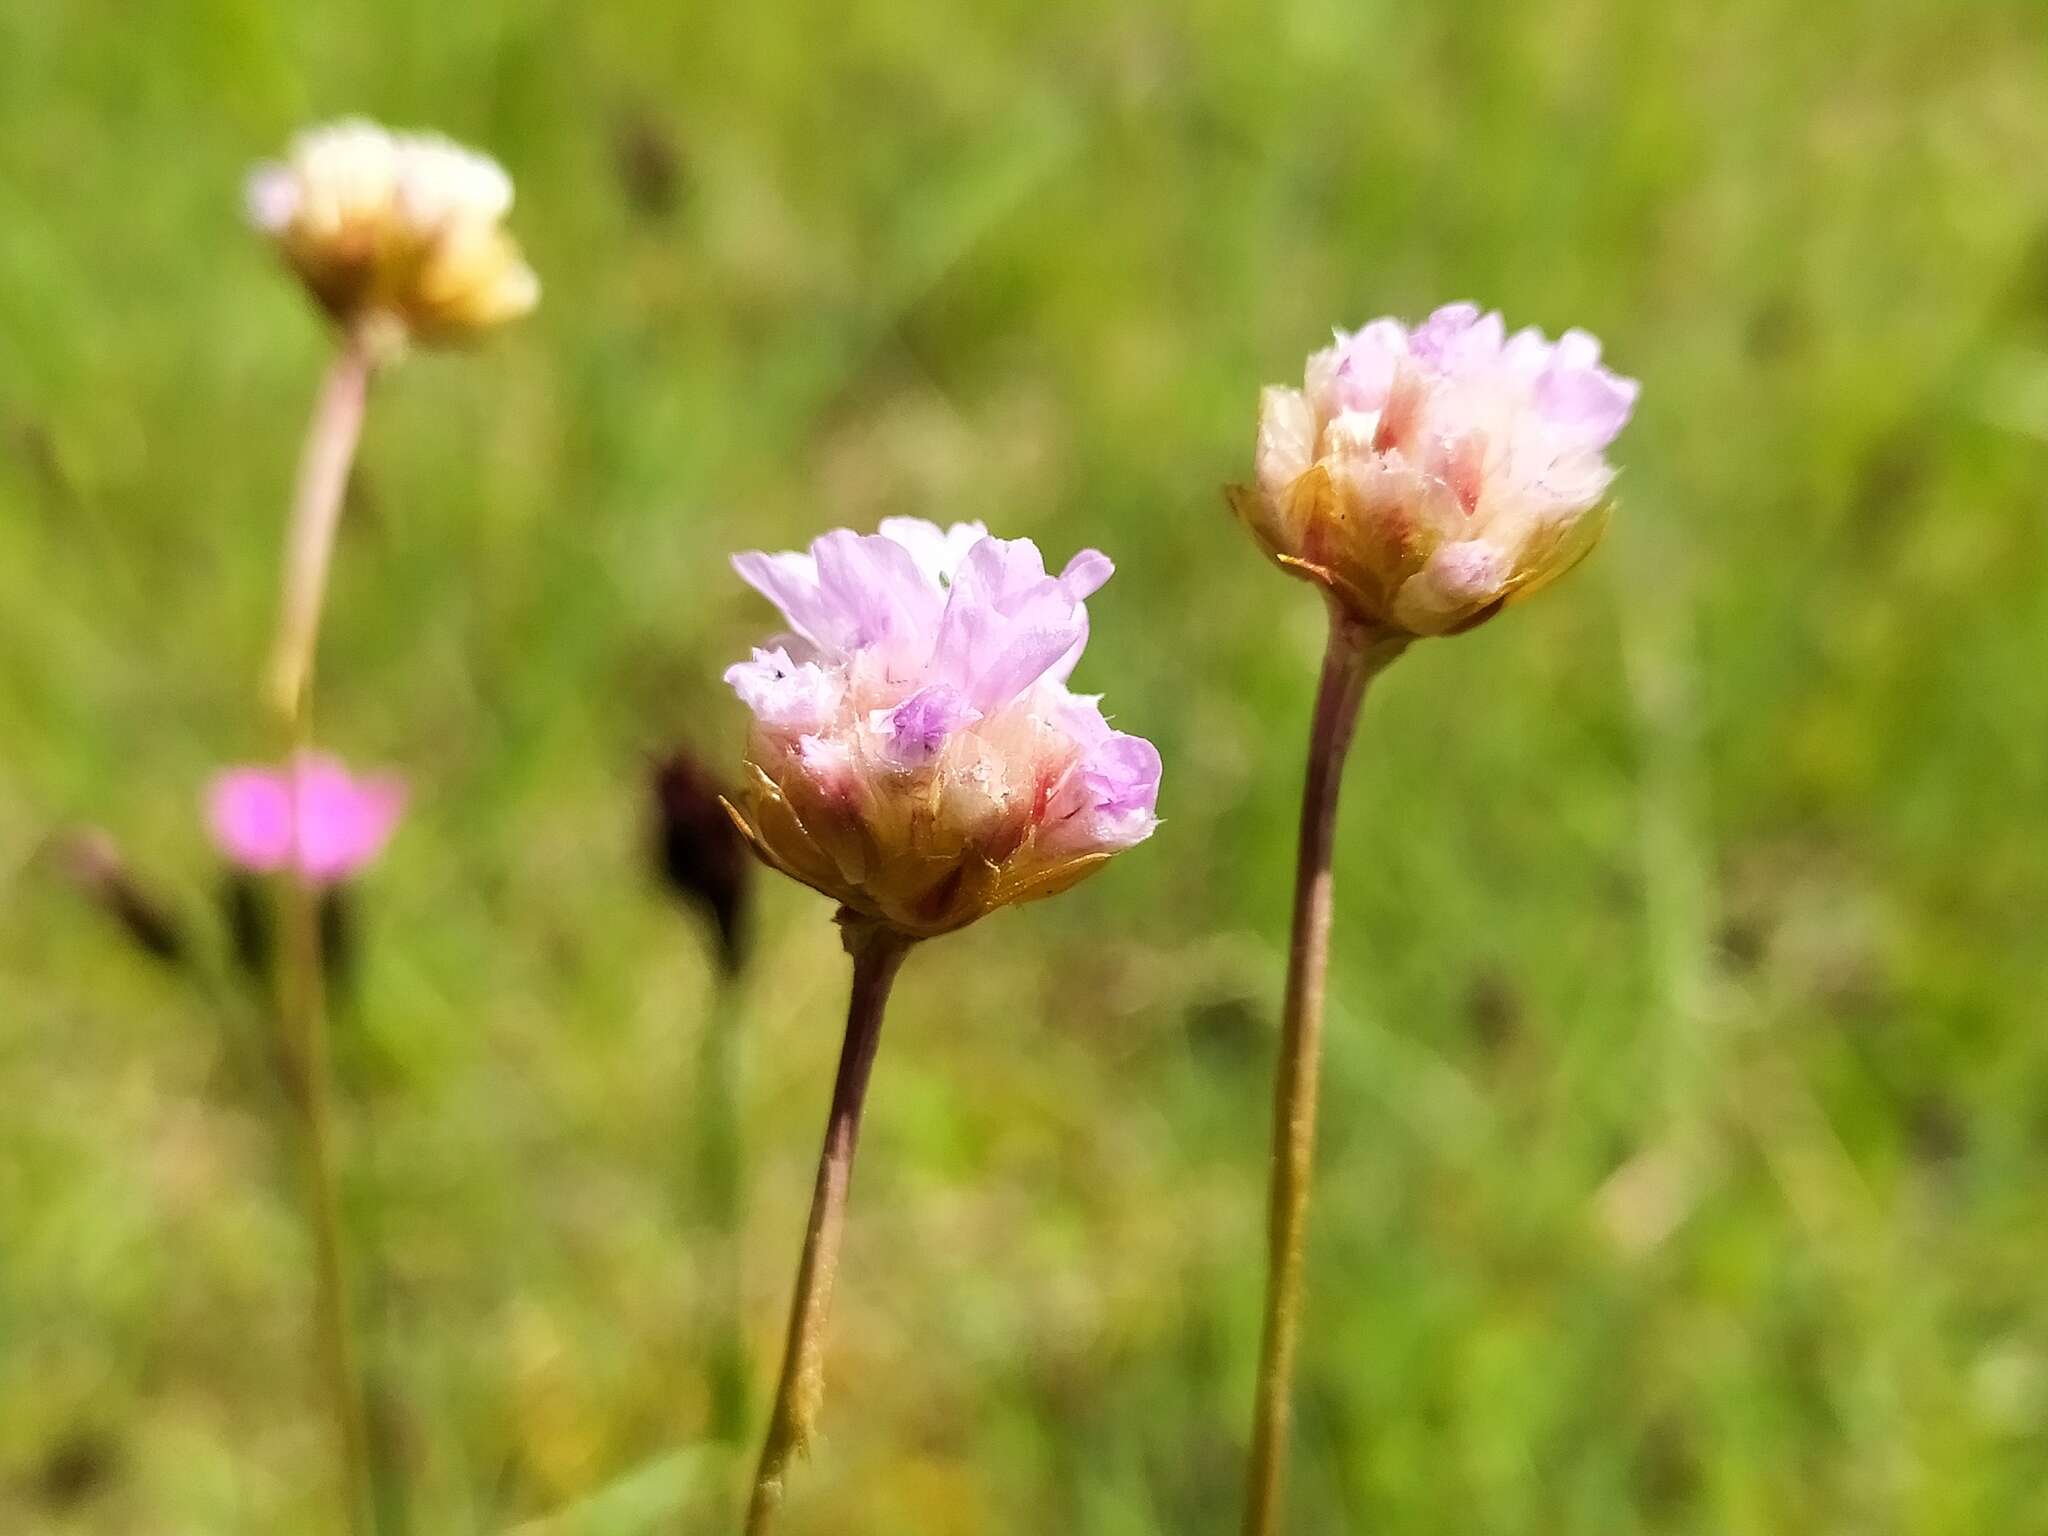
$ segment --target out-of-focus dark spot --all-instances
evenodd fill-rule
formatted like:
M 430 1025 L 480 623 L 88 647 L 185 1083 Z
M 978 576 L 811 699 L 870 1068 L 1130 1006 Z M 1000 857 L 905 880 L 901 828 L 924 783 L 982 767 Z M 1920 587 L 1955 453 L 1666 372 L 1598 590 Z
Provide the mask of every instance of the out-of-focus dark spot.
M 1226 997 L 1202 1000 L 1191 1005 L 1186 1011 L 1185 1022 L 1189 1044 L 1194 1054 L 1208 1064 L 1229 1068 L 1237 1068 L 1258 1058 L 1272 1033 L 1258 1005 L 1243 997 Z
M 1860 542 L 1873 531 L 1890 527 L 1900 521 L 1903 513 L 1920 497 L 1928 474 L 1924 449 L 1909 433 L 1887 433 L 1878 438 L 1863 456 L 1855 472 L 1848 504 Z
M 687 178 L 684 158 L 669 128 L 650 109 L 634 108 L 622 114 L 615 129 L 613 144 L 614 169 L 628 204 L 638 215 L 649 220 L 664 220 L 674 215 L 685 195 Z
M 68 1510 L 80 1505 L 106 1489 L 118 1469 L 119 1447 L 109 1434 L 96 1428 L 73 1428 L 62 1435 L 50 1448 L 38 1468 L 35 1481 L 40 1500 L 52 1510 Z
M 0 433 L 10 453 L 20 461 L 48 504 L 61 510 L 75 509 L 81 499 L 66 470 L 54 436 L 43 423 L 25 415 L 10 414 L 0 426 Z
M 220 893 L 221 914 L 237 966 L 251 984 L 261 989 L 269 987 L 274 946 L 273 918 L 264 884 L 251 875 L 241 870 L 230 870 L 223 880 Z
M 1685 1422 L 1674 1414 L 1668 1412 L 1652 1415 L 1644 1426 L 1633 1459 L 1633 1476 L 1644 1511 L 1665 1515 L 1674 1514 L 1695 1501 L 1701 1485 L 1701 1464 L 1694 1438 Z
M 1611 910 L 1627 912 L 1639 909 L 1645 897 L 1643 874 L 1638 865 L 1614 863 L 1598 871 L 1597 892 Z
M 405 1531 L 413 1525 L 409 1513 L 412 1502 L 407 1471 L 417 1465 L 420 1454 L 416 1436 L 393 1377 L 397 1374 L 387 1367 L 373 1372 L 366 1384 L 366 1416 L 374 1450 L 381 1463 L 398 1474 L 375 1480 L 376 1529 L 382 1531 Z
M 1888 1012 L 1893 999 L 1877 955 L 1858 943 L 1844 943 L 1812 961 L 1808 982 L 1816 1001 L 1835 1017 L 1873 1020 Z
M 1788 1305 L 1774 1322 L 1763 1327 L 1760 1343 L 1777 1365 L 1777 1376 L 1787 1402 L 1795 1405 L 1813 1426 L 1834 1426 L 1838 1411 L 1827 1345 L 1826 1322 L 1821 1312 L 1805 1298 L 1788 1298 Z
M 1621 1170 L 1647 1150 L 1625 1131 L 1615 1129 L 1600 1138 L 1600 1164 L 1612 1174 Z
M 1721 925 L 1718 935 L 1718 947 L 1730 969 L 1742 973 L 1753 972 L 1763 959 L 1768 941 L 1764 925 L 1755 915 L 1730 915 Z
M 1039 1418 L 1069 1428 L 1085 1425 L 1091 1413 L 1099 1411 L 1102 1394 L 1101 1365 L 1081 1350 L 1049 1345 L 1031 1351 L 1024 1359 L 1025 1380 Z
M 1782 293 L 1764 299 L 1751 314 L 1745 333 L 1746 347 L 1752 358 L 1761 362 L 1777 362 L 1794 353 L 1804 343 L 1807 327 L 1804 313 L 1793 299 Z
M 660 875 L 673 893 L 711 919 L 721 965 L 727 976 L 736 975 L 744 964 L 753 863 L 751 852 L 723 803 L 725 787 L 690 751 L 678 749 L 652 764 L 651 781 L 655 811 L 654 858 Z
M 1924 1166 L 1943 1171 L 1957 1162 L 1967 1150 L 1967 1126 L 1954 1105 L 1938 1095 L 1926 1095 L 1911 1106 L 1907 1119 L 1909 1142 L 1914 1158 Z
M 1512 1045 L 1520 1032 L 1526 1012 L 1520 994 L 1506 974 L 1490 968 L 1481 971 L 1472 979 L 1467 996 L 1467 1016 L 1474 1038 L 1487 1052 L 1498 1053 Z

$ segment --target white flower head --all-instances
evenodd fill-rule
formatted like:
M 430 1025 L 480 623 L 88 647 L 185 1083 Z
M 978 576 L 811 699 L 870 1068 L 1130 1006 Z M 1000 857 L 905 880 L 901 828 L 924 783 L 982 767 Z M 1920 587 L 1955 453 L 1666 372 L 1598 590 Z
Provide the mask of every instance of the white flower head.
M 538 303 L 540 283 L 501 224 L 514 203 L 511 179 L 493 159 L 434 134 L 396 134 L 365 120 L 351 119 L 300 134 L 284 160 L 256 167 L 244 191 L 250 223 L 273 242 L 322 306 L 344 325 L 383 322 L 424 343 L 460 340 L 527 313 Z

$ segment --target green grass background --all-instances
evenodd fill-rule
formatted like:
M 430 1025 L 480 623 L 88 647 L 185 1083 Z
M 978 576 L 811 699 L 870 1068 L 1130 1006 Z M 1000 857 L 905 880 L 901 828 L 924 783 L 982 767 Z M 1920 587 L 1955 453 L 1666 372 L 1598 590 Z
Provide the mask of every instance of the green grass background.
M 214 766 L 264 751 L 254 686 L 273 611 L 280 516 L 326 337 L 239 219 L 240 177 L 302 122 L 351 111 L 447 129 L 504 159 L 545 300 L 534 319 L 472 354 L 414 359 L 377 391 L 323 651 L 321 739 L 412 778 L 411 816 L 362 894 L 363 1001 L 349 1038 L 377 1069 L 349 1151 L 380 1170 L 388 1329 L 418 1532 L 493 1533 L 589 1502 L 542 1531 L 726 1530 L 737 1459 L 704 1444 L 709 1388 L 690 1310 L 723 1259 L 684 1186 L 712 971 L 700 937 L 643 872 L 641 755 L 678 739 L 733 765 L 741 720 L 717 675 L 770 621 L 724 556 L 898 513 L 958 518 L 1117 558 L 1080 679 L 1166 755 L 1161 833 L 1066 898 L 994 918 L 914 957 L 882 1045 L 837 1307 L 825 1441 L 793 1485 L 788 1536 L 1127 1536 L 1234 1531 L 1260 1284 L 1263 1160 L 1296 789 L 1320 632 L 1315 596 L 1263 565 L 1218 495 L 1247 471 L 1256 386 L 1297 375 L 1329 327 L 1473 296 L 1551 330 L 1584 324 L 1643 385 L 1611 540 L 1568 584 L 1465 639 L 1417 647 L 1373 692 L 1348 787 L 1294 1508 L 1300 1533 L 2048 1532 L 2048 492 L 2048 14 L 2034 0 L 1032 3 L 796 5 L 18 0 L 0 10 L 0 1530 L 61 1533 L 334 1531 L 326 1434 L 305 1352 L 309 1260 L 274 1134 L 217 1069 L 218 1006 L 128 948 L 33 855 L 52 827 L 98 823 L 202 926 L 217 880 L 195 805 Z M 750 1189 L 740 1247 L 757 1383 L 771 1370 L 837 1043 L 845 966 L 820 897 L 764 879 L 759 964 L 744 1006 Z

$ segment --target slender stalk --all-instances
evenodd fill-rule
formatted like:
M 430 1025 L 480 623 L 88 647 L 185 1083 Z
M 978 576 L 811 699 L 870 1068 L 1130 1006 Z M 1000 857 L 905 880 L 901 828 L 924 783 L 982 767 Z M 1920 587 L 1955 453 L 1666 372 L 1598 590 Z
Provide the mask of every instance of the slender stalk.
M 738 1032 L 742 993 L 739 975 L 722 969 L 700 1052 L 692 1189 L 716 1254 L 716 1271 L 708 1284 L 700 1319 L 703 1346 L 710 1363 L 710 1435 L 721 1442 L 737 1442 L 744 1433 L 748 1406 L 748 1370 L 738 1229 L 743 1197 L 743 1155 L 738 1114 Z
M 289 862 L 283 886 L 279 972 L 279 1014 L 299 1122 L 307 1213 L 315 1255 L 316 1347 L 334 1421 L 348 1528 L 358 1536 L 372 1529 L 369 1435 L 349 1287 L 332 1112 L 331 1069 L 318 893 L 296 857 Z M 367 337 L 355 332 L 345 338 L 322 387 L 310 423 L 292 510 L 280 624 L 268 680 L 269 697 L 281 720 L 288 768 L 295 768 L 312 743 L 311 678 L 331 552 L 359 437 L 374 360 Z M 300 813 L 295 792 L 291 814 Z
M 825 1334 L 843 1234 L 846 1206 L 863 1105 L 891 983 L 912 941 L 877 925 L 847 925 L 844 939 L 854 961 L 848 1018 L 818 1171 L 808 1230 L 798 1270 L 781 1375 L 744 1528 L 747 1536 L 760 1536 L 770 1530 L 781 1502 L 787 1467 L 792 1456 L 807 1449 L 823 1402 Z
M 1333 904 L 1333 850 L 1341 779 L 1367 684 L 1402 650 L 1405 641 L 1364 631 L 1334 608 L 1311 732 L 1301 813 L 1297 876 L 1277 1078 L 1268 1213 L 1268 1274 L 1243 1536 L 1276 1536 L 1280 1530 L 1291 1417 L 1292 1381 L 1299 1334 L 1306 1223 L 1314 1151 L 1325 987 Z
M 324 990 L 319 952 L 317 898 L 304 874 L 294 867 L 285 880 L 280 979 L 280 1007 L 293 1074 L 294 1106 L 298 1113 L 309 1225 L 314 1245 L 316 1300 L 316 1346 L 333 1413 L 350 1531 L 368 1531 L 369 1448 L 360 1363 L 354 1333 L 338 1183 Z
M 357 1306 L 365 1339 L 361 1384 L 368 1462 L 366 1473 L 375 1529 L 382 1536 L 404 1536 L 411 1528 L 409 1493 L 403 1474 L 405 1422 L 397 1387 L 404 1356 L 387 1262 L 383 1210 L 386 1165 L 380 1151 L 377 1117 L 365 1072 L 349 1072 L 346 1055 L 333 1069 L 340 1102 L 353 1107 L 354 1149 L 349 1176 L 339 1181 L 353 1192 L 343 1203 L 355 1271 L 362 1284 Z M 344 1034 L 362 1041 L 366 1029 L 352 988 L 332 987 L 330 1014 L 338 1014 Z M 333 946 L 320 959 L 332 964 Z
M 331 557 L 367 401 L 368 384 L 375 365 L 373 341 L 362 331 L 351 331 L 344 338 L 316 401 L 302 456 L 285 553 L 280 624 L 266 680 L 267 695 L 279 715 L 301 735 L 310 716 L 308 697 Z

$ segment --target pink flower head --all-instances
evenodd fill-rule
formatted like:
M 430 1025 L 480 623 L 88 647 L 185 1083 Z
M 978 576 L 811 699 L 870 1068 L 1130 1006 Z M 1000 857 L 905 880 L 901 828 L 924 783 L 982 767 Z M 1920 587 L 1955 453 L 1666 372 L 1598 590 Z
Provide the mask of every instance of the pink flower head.
M 284 770 L 241 766 L 218 775 L 209 787 L 206 803 L 207 822 L 216 847 L 231 864 L 264 875 L 296 865 L 309 881 L 325 884 L 350 879 L 380 854 L 396 827 L 406 799 L 404 784 L 393 775 L 353 778 L 337 759 L 307 753 Z
M 1303 389 L 1270 387 L 1262 393 L 1254 485 L 1233 492 L 1233 504 L 1263 547 L 1280 565 L 1321 585 L 1366 627 L 1398 635 L 1433 635 L 1465 629 L 1554 580 L 1590 551 L 1604 528 L 1613 470 L 1604 453 L 1632 413 L 1640 386 L 1601 367 L 1599 342 L 1576 329 L 1551 342 L 1533 328 L 1507 335 L 1500 315 L 1462 303 L 1441 308 L 1411 331 L 1392 319 L 1377 320 L 1308 358 Z
M 828 532 L 804 552 L 736 556 L 738 574 L 778 606 L 792 629 L 725 675 L 753 715 L 741 823 L 763 859 L 861 914 L 917 937 L 948 931 L 1003 905 L 1053 894 L 1152 832 L 1161 759 L 1149 741 L 1110 729 L 1095 699 L 1065 686 L 1088 639 L 1086 600 L 1114 570 L 1102 554 L 1085 550 L 1053 577 L 1030 540 L 996 540 L 978 523 L 940 527 L 919 519 L 884 519 L 876 535 Z

